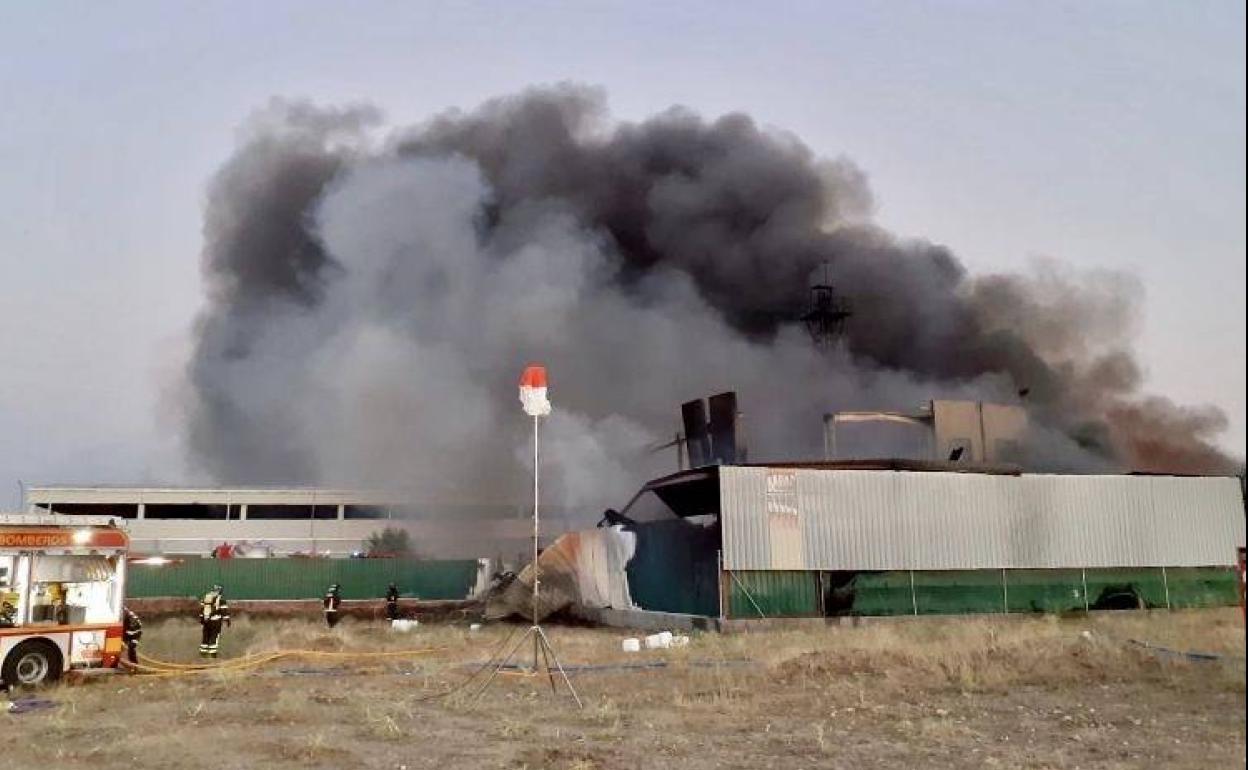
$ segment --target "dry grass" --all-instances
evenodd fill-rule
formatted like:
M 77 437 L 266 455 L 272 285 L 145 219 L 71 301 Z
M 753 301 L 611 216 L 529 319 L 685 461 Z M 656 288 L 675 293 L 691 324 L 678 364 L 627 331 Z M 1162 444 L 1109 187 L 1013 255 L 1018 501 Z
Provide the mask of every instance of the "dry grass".
M 1191 650 L 1225 655 L 1242 662 L 1244 651 L 1243 620 L 1230 612 L 1178 612 L 1174 613 L 1121 613 L 1074 621 L 1045 616 L 1005 622 L 1000 619 L 969 618 L 957 621 L 913 621 L 839 631 L 834 655 L 829 655 L 825 634 L 795 632 L 770 640 L 762 654 L 776 667 L 778 678 L 793 686 L 804 686 L 828 677 L 866 678 L 875 692 L 912 688 L 939 689 L 951 688 L 963 692 L 1002 692 L 1015 687 L 1057 687 L 1095 683 L 1139 681 L 1143 677 L 1181 672 L 1190 664 L 1180 659 L 1163 666 L 1157 654 L 1132 643 L 1140 640 L 1179 651 Z M 1219 682 L 1243 693 L 1242 678 L 1229 677 Z M 1224 667 L 1234 673 L 1234 664 Z
M 259 669 L 175 678 L 116 677 L 50 691 L 58 709 L 25 716 L 0 715 L 4 735 L 22 735 L 0 754 L 2 768 L 182 768 L 497 767 L 501 768 L 768 767 L 985 767 L 1002 768 L 1243 767 L 1244 742 L 1244 634 L 1239 610 L 1171 613 L 1121 613 L 1077 620 L 973 618 L 882 623 L 853 628 L 696 635 L 689 647 L 630 655 L 619 650 L 619 630 L 555 628 L 550 633 L 564 662 L 575 665 L 664 660 L 664 669 L 587 671 L 573 678 L 587 705 L 578 711 L 565 696 L 551 697 L 545 678 L 501 676 L 480 700 L 430 697 L 460 683 L 516 629 L 493 625 L 476 634 L 455 626 L 424 626 L 405 636 L 369 624 L 345 622 L 332 631 L 313 621 L 239 621 L 225 633 L 225 657 L 282 649 L 333 651 L 438 648 L 433 654 L 407 658 L 281 660 Z M 194 661 L 199 626 L 179 620 L 150 624 L 143 652 L 164 660 Z M 1159 656 L 1129 643 L 1131 639 L 1225 655 L 1221 662 L 1197 663 Z

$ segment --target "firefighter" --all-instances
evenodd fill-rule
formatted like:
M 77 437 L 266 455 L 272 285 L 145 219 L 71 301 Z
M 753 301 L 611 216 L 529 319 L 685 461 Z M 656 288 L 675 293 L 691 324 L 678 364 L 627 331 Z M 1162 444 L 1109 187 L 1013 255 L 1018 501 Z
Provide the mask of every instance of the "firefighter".
M 400 594 L 396 584 L 392 582 L 388 585 L 385 596 L 386 604 L 386 615 L 388 620 L 393 621 L 399 618 L 399 607 L 398 603 Z
M 142 634 L 142 624 L 140 618 L 129 607 L 123 607 L 123 640 L 127 648 L 127 658 L 130 664 L 138 665 L 138 647 Z
M 0 605 L 0 627 L 15 627 L 16 623 L 16 607 L 8 601 L 3 601 Z
M 223 623 L 228 626 L 231 622 L 228 604 L 221 585 L 212 585 L 212 589 L 201 598 L 200 620 L 202 628 L 201 644 L 199 649 L 201 657 L 217 658 L 218 654 L 220 637 Z
M 331 628 L 335 627 L 339 619 L 339 608 L 341 603 L 340 590 L 340 585 L 336 583 L 330 586 L 323 599 L 323 610 L 327 624 Z

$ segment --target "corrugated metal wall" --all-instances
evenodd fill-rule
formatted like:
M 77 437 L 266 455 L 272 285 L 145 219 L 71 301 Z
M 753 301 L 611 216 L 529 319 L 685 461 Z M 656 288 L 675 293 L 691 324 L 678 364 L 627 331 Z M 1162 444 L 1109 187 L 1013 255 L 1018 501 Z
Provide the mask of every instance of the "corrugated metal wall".
M 322 597 L 331 583 L 340 583 L 344 599 L 383 598 L 388 583 L 395 582 L 404 596 L 425 599 L 466 599 L 476 583 L 479 566 L 476 560 L 441 561 L 397 559 L 274 559 L 193 559 L 161 566 L 133 564 L 129 568 L 127 595 L 136 598 L 201 596 L 213 583 L 221 583 L 230 599 L 306 599 Z
M 1236 547 L 1244 544 L 1244 510 L 1239 483 L 1236 479 L 1128 476 L 1006 475 L 766 468 L 724 466 L 720 470 L 724 568 L 732 570 L 895 570 L 1036 569 L 1232 565 Z

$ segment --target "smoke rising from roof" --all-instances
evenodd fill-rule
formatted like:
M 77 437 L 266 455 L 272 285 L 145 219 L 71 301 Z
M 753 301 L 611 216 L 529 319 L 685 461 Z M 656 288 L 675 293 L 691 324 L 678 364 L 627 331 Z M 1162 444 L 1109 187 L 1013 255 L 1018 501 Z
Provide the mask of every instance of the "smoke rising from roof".
M 1031 275 L 970 275 L 948 248 L 899 238 L 870 223 L 872 198 L 864 173 L 847 160 L 820 160 L 798 140 L 735 113 L 710 121 L 678 107 L 636 124 L 611 121 L 601 91 L 560 85 L 498 99 L 468 113 L 452 111 L 379 142 L 372 108 L 324 109 L 276 101 L 250 120 L 237 151 L 212 180 L 206 211 L 203 263 L 208 290 L 187 375 L 194 395 L 187 439 L 194 459 L 224 483 L 318 483 L 394 487 L 426 500 L 504 501 L 523 490 L 528 425 L 515 400 L 515 376 L 532 359 L 548 364 L 555 412 L 546 425 L 551 484 L 565 507 L 618 503 L 646 474 L 673 466 L 645 450 L 674 432 L 678 402 L 726 388 L 740 392 L 752 459 L 796 459 L 818 454 L 821 413 L 842 409 L 911 407 L 936 396 L 1010 400 L 1023 388 L 1048 449 L 1035 456 L 1060 456 L 1075 465 L 1189 472 L 1233 470 L 1233 462 L 1211 445 L 1225 419 L 1212 408 L 1187 409 L 1140 392 L 1141 373 L 1129 350 L 1141 291 L 1128 277 L 1039 262 Z M 833 283 L 855 306 L 842 349 L 816 351 L 798 321 L 812 279 L 826 262 Z

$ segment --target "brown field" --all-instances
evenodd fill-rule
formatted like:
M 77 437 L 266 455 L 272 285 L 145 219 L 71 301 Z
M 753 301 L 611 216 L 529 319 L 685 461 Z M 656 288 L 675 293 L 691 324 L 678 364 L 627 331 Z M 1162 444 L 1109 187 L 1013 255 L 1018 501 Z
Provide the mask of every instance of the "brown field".
M 363 659 L 323 657 L 277 660 L 254 669 L 170 677 L 112 676 L 40 692 L 58 707 L 24 715 L 0 714 L 0 768 L 562 768 L 1008 768 L 1243 767 L 1245 746 L 1244 624 L 1239 609 L 1195 612 L 1109 613 L 1088 618 L 973 618 L 871 623 L 861 627 L 695 636 L 688 647 L 628 655 L 619 650 L 621 631 L 551 626 L 550 634 L 565 663 L 597 665 L 665 661 L 664 668 L 586 671 L 573 675 L 586 707 L 578 710 L 564 693 L 552 697 L 545 678 L 503 675 L 475 702 L 460 685 L 517 627 L 496 624 L 472 635 L 463 626 L 426 625 L 407 635 L 349 619 L 332 632 L 312 621 L 240 619 L 224 638 L 225 657 L 267 650 L 369 651 L 437 648 L 421 656 Z M 156 659 L 194 661 L 198 627 L 188 620 L 149 622 L 143 651 Z M 1161 656 L 1130 643 L 1130 639 L 1226 656 L 1213 663 Z

